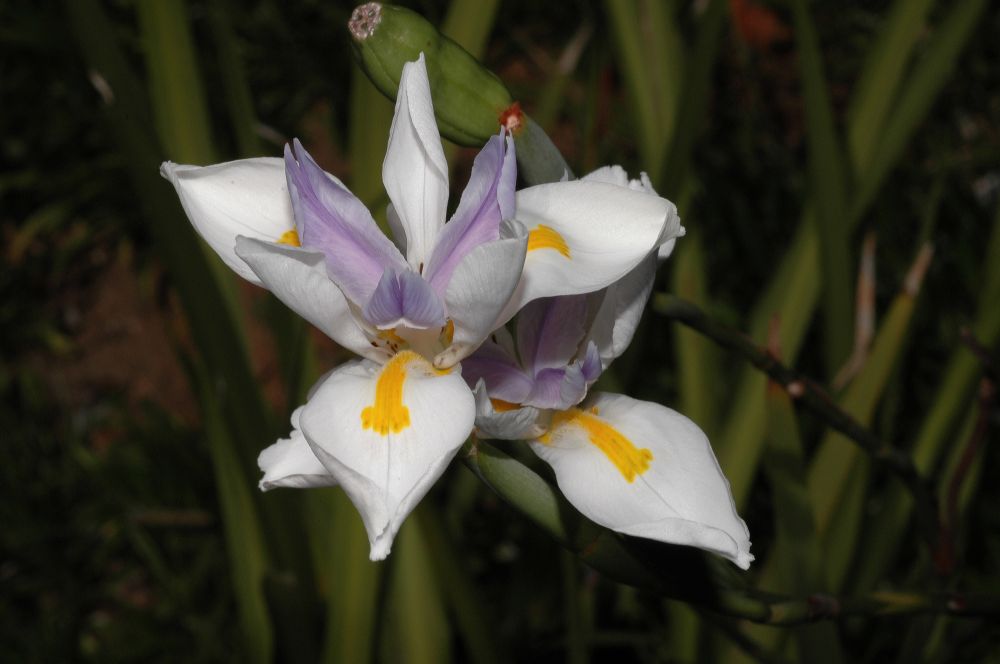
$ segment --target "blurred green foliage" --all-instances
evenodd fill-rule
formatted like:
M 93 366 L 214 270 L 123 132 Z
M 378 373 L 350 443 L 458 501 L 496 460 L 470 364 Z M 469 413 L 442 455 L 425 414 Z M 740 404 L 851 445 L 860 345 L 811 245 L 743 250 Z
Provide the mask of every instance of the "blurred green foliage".
M 344 176 L 375 211 L 386 202 L 378 180 L 391 107 L 357 71 L 344 27 L 354 5 L 326 2 L 172 0 L 79 2 L 0 5 L 0 231 L 3 235 L 0 292 L 0 640 L 10 661 L 349 661 L 604 661 L 817 661 L 983 661 L 1000 657 L 997 619 L 869 617 L 785 630 L 754 627 L 609 581 L 582 564 L 458 465 L 449 471 L 401 533 L 398 549 L 386 564 L 368 564 L 358 517 L 336 490 L 262 498 L 255 490 L 253 455 L 280 434 L 311 380 L 344 357 L 259 291 L 229 279 L 197 246 L 167 184 L 154 176 L 160 159 L 219 160 L 279 152 L 285 140 L 298 135 L 329 171 Z M 758 564 L 738 581 L 778 592 L 975 589 L 1000 594 L 1000 525 L 996 403 L 976 400 L 985 360 L 967 351 L 959 332 L 970 326 L 996 367 L 1000 298 L 1000 42 L 1000 7 L 981 1 L 888 3 L 610 0 L 539 4 L 516 0 L 489 2 L 403 2 L 444 29 L 491 68 L 551 136 L 577 174 L 611 162 L 652 173 L 661 193 L 676 201 L 689 232 L 659 282 L 764 343 L 774 310 L 782 359 L 826 386 L 879 437 L 905 447 L 919 440 L 918 467 L 946 491 L 980 417 L 990 432 L 977 448 L 952 530 L 954 569 L 942 576 L 910 520 L 910 505 L 896 480 L 875 464 L 855 474 L 826 536 L 844 527 L 857 546 L 816 548 L 807 534 L 820 525 L 806 496 L 824 475 L 812 462 L 821 448 L 858 456 L 818 418 L 780 397 L 765 398 L 766 381 L 742 359 L 652 313 L 611 379 L 635 396 L 682 407 L 710 433 L 750 528 Z M 846 307 L 865 231 L 877 234 L 872 361 L 841 394 L 830 388 L 853 324 L 829 318 Z M 915 254 L 925 240 L 936 247 L 921 293 L 900 316 L 888 317 Z M 232 318 L 219 341 L 198 317 L 220 301 Z M 475 151 L 454 148 L 454 185 L 460 190 Z M 504 451 L 548 480 L 549 474 L 514 444 Z M 98 63 L 104 57 L 132 79 L 131 89 Z M 646 559 L 686 560 L 654 545 Z

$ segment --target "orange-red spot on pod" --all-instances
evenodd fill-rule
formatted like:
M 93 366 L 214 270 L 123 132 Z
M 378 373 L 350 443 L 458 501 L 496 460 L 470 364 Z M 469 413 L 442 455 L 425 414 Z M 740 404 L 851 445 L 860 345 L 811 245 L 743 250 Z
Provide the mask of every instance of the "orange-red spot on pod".
M 577 426 L 587 434 L 590 443 L 599 449 L 616 467 L 627 482 L 631 483 L 649 469 L 653 456 L 649 449 L 639 448 L 620 432 L 608 423 L 591 412 L 574 408 L 566 411 L 557 412 L 553 416 L 550 432 L 540 438 L 541 442 L 548 444 L 551 440 L 551 431 L 564 426 Z
M 499 120 L 500 124 L 513 134 L 518 132 L 522 127 L 524 119 L 524 115 L 520 103 L 515 101 L 499 115 Z

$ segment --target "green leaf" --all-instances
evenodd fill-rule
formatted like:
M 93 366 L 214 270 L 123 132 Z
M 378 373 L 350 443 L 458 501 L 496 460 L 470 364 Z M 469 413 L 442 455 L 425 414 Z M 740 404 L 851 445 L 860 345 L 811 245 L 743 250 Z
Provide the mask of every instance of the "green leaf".
M 925 27 L 925 19 L 934 0 L 896 0 L 865 60 L 851 98 L 848 113 L 848 146 L 852 162 L 856 168 L 871 163 L 889 115 L 889 110 L 901 83 L 913 49 Z
M 718 425 L 715 400 L 715 387 L 718 374 L 717 350 L 711 342 L 692 330 L 682 327 L 675 330 L 675 353 L 680 395 L 680 410 L 701 427 L 712 440 Z M 687 233 L 675 250 L 672 260 L 672 290 L 678 296 L 695 304 L 703 309 L 709 306 L 704 250 L 699 232 L 693 231 Z
M 493 615 L 480 595 L 463 558 L 461 550 L 437 509 L 425 500 L 417 509 L 415 516 L 420 523 L 430 551 L 436 577 L 440 582 L 450 609 L 450 614 L 469 653 L 469 661 L 475 664 L 497 664 L 509 660 L 496 637 L 495 628 L 497 617 Z
M 981 13 L 984 3 L 979 0 L 966 0 L 954 5 L 948 18 L 932 37 L 921 63 L 908 80 L 896 108 L 907 117 L 901 123 L 895 113 L 874 155 L 878 162 L 856 163 L 856 181 L 863 184 L 869 193 L 861 193 L 854 199 L 850 214 L 846 220 L 847 232 L 853 231 L 884 181 L 884 177 L 899 161 L 902 151 L 945 83 L 947 75 L 970 32 L 971 25 Z M 774 316 L 780 320 L 781 347 L 788 361 L 794 362 L 817 303 L 819 294 L 820 260 L 819 234 L 813 219 L 814 209 L 807 203 L 792 243 L 754 308 L 751 318 L 751 336 L 763 342 L 770 321 Z M 746 367 L 740 373 L 735 399 L 725 419 L 726 424 L 718 446 L 720 462 L 731 483 L 738 508 L 742 508 L 757 469 L 764 430 L 764 379 L 753 367 Z
M 619 64 L 624 76 L 631 100 L 630 107 L 635 118 L 638 135 L 637 143 L 645 168 L 654 182 L 659 181 L 665 152 L 674 133 L 684 71 L 684 45 L 669 3 L 644 0 L 606 0 L 605 9 L 613 29 Z
M 851 348 L 852 316 L 852 263 L 848 249 L 850 234 L 845 222 L 848 208 L 846 168 L 832 113 L 817 35 L 804 0 L 794 0 L 792 4 L 798 47 L 806 115 L 810 195 L 819 229 L 823 303 L 824 341 L 827 370 L 832 373 L 847 357 Z
M 929 475 L 936 467 L 948 444 L 954 442 L 954 434 L 973 399 L 973 391 L 983 371 L 982 363 L 965 346 L 959 345 L 952 355 L 929 412 L 921 424 L 913 449 L 914 462 L 920 472 Z M 884 576 L 884 571 L 891 563 L 910 518 L 913 506 L 911 497 L 901 487 L 891 486 L 887 490 L 882 509 L 877 519 L 880 537 L 872 541 L 864 556 L 860 558 L 857 571 L 853 576 L 852 590 L 864 590 L 872 587 Z M 1000 205 L 996 211 L 992 232 L 983 259 L 980 282 L 982 286 L 977 310 L 971 330 L 976 339 L 988 348 L 995 348 L 1000 341 L 1000 307 L 995 306 L 1000 299 L 1000 261 L 996 260 L 1000 253 Z
M 207 106 L 204 97 L 195 50 L 189 27 L 185 0 L 149 0 L 136 4 L 146 52 L 155 122 L 167 157 L 181 163 L 204 165 L 218 162 L 212 141 Z
M 222 75 L 222 81 L 230 122 L 240 156 L 245 158 L 265 155 L 256 131 L 257 119 L 253 101 L 243 62 L 237 37 L 233 29 L 230 17 L 233 11 L 231 0 L 220 0 L 211 4 L 209 12 L 214 40 L 218 53 L 218 65 Z
M 375 648 L 379 616 L 378 605 L 383 566 L 369 561 L 369 543 L 365 529 L 357 511 L 341 488 L 310 491 L 308 499 L 310 536 L 314 542 L 317 572 L 326 602 L 325 632 L 321 661 L 327 664 L 343 662 L 370 662 Z
M 202 401 L 205 432 L 212 458 L 230 569 L 230 578 L 233 586 L 242 634 L 247 646 L 247 655 L 251 662 L 265 663 L 271 661 L 274 637 L 264 592 L 264 577 L 267 566 L 266 551 L 253 499 L 240 468 L 240 464 L 226 426 L 208 390 L 203 390 Z
M 405 664 L 443 664 L 451 660 L 450 629 L 445 610 L 440 581 L 435 573 L 433 560 L 420 520 L 411 518 L 404 523 L 394 544 L 390 562 L 392 566 L 386 607 L 387 633 L 383 649 L 383 660 Z
M 948 16 L 935 30 L 923 54 L 904 84 L 891 112 L 891 122 L 886 122 L 870 161 L 858 165 L 858 190 L 853 200 L 850 218 L 852 226 L 864 214 L 874 199 L 888 175 L 901 157 L 914 132 L 919 128 L 944 85 L 950 77 L 960 55 L 988 4 L 985 0 L 961 0 L 951 4 Z

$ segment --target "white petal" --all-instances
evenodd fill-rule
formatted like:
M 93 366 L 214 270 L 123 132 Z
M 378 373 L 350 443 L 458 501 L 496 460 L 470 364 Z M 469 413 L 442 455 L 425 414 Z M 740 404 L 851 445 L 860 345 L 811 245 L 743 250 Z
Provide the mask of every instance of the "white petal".
M 655 254 L 651 254 L 626 276 L 598 294 L 600 304 L 583 345 L 592 340 L 597 347 L 601 358 L 602 369 L 606 369 L 612 361 L 618 357 L 626 350 L 634 335 L 653 286 L 658 260 Z
M 475 416 L 475 405 L 472 393 L 457 371 L 443 374 L 416 353 L 404 350 L 383 367 L 368 361 L 347 364 L 334 371 L 308 402 L 301 416 L 302 430 L 315 454 L 343 488 L 361 514 L 371 543 L 371 559 L 384 559 L 389 553 L 393 539 L 403 521 L 442 473 L 472 430 Z M 387 433 L 379 432 L 383 424 Z
M 642 172 L 639 179 L 629 179 L 627 172 L 620 165 L 602 167 L 582 177 L 581 180 L 603 182 L 629 188 L 633 190 L 653 195 L 658 195 L 653 187 L 647 174 Z M 657 251 L 658 260 L 662 262 L 670 256 L 675 246 L 677 237 L 682 237 L 685 233 L 684 227 L 679 227 L 679 217 L 676 221 L 679 229 L 675 236 L 664 238 Z M 669 230 L 673 223 L 673 221 L 666 226 L 669 236 Z
M 686 417 L 661 405 L 600 392 L 586 401 L 582 409 L 555 415 L 550 435 L 531 442 L 532 449 L 553 467 L 560 488 L 574 506 L 597 523 L 626 534 L 672 543 L 699 547 L 724 556 L 746 570 L 751 561 L 749 533 L 744 522 L 738 517 L 729 486 L 703 432 Z M 586 410 L 597 407 L 597 413 Z
M 541 297 L 587 293 L 606 287 L 626 275 L 655 248 L 679 232 L 679 222 L 673 204 L 662 198 L 604 182 L 571 181 L 536 186 L 518 192 L 516 216 L 529 231 L 529 246 L 520 283 L 497 324 L 504 323 L 528 302 Z
M 499 327 L 495 322 L 509 300 L 522 274 L 528 239 L 526 233 L 477 246 L 466 255 L 453 274 L 445 296 L 448 317 L 454 322 L 453 344 L 434 359 L 437 367 L 450 367 L 473 352 L 491 332 Z M 504 225 L 513 232 L 517 225 Z
M 448 171 L 434 114 L 424 58 L 422 53 L 417 61 L 405 64 L 402 72 L 383 170 L 383 182 L 406 235 L 407 259 L 414 270 L 419 272 L 421 264 L 428 261 L 438 233 L 444 225 L 448 195 Z
M 265 242 L 241 236 L 236 240 L 236 254 L 249 266 L 264 285 L 291 309 L 321 330 L 341 346 L 357 354 L 377 360 L 385 360 L 385 353 L 371 345 L 371 336 L 366 334 L 342 292 L 327 276 L 323 254 L 288 246 Z
M 299 407 L 292 413 L 291 420 L 293 428 L 288 439 L 281 439 L 261 452 L 258 458 L 258 466 L 265 473 L 259 485 L 262 492 L 277 488 L 312 488 L 336 486 L 336 480 L 315 456 L 299 428 L 299 418 L 303 407 Z
M 406 233 L 398 214 L 393 205 L 389 203 L 386 209 L 386 213 L 387 223 L 391 233 L 391 239 L 404 257 L 407 252 L 407 242 Z
M 172 183 L 178 192 L 183 208 L 196 230 L 228 266 L 244 278 L 254 283 L 260 283 L 254 273 L 235 253 L 236 236 L 241 235 L 275 243 L 287 232 L 295 229 L 291 203 L 288 193 L 283 160 L 275 158 L 254 158 L 201 167 L 164 162 L 160 169 L 161 175 Z
M 542 435 L 547 428 L 551 413 L 534 407 L 526 406 L 511 410 L 497 411 L 489 398 L 484 381 L 480 380 L 474 391 L 476 402 L 476 418 L 475 423 L 478 437 L 485 439 L 516 440 L 528 440 Z

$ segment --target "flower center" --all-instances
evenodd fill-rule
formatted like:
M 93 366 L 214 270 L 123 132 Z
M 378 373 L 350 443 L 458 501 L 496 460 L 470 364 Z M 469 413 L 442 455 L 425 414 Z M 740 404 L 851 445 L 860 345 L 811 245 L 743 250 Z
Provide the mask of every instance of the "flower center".
M 451 345 L 454 334 L 454 323 L 449 319 L 444 326 L 426 329 L 416 329 L 403 326 L 377 331 L 377 341 L 372 341 L 372 345 L 383 348 L 393 355 L 406 351 L 414 352 L 418 355 L 430 361 L 440 353 Z
M 542 443 L 551 444 L 551 431 L 565 425 L 572 425 L 582 428 L 588 436 L 589 442 L 598 448 L 619 470 L 627 482 L 632 483 L 638 475 L 641 475 L 647 471 L 653 458 L 651 451 L 645 448 L 639 449 L 626 437 L 604 420 L 596 416 L 596 409 L 591 412 L 575 408 L 557 412 L 552 417 L 552 429 L 540 438 Z

